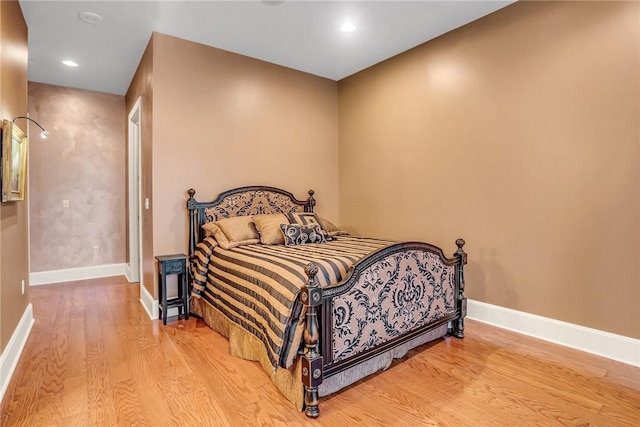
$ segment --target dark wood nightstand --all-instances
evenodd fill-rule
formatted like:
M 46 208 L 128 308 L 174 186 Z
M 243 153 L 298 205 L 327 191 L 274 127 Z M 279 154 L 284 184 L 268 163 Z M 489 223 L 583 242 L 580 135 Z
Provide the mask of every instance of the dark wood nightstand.
M 184 312 L 184 319 L 187 320 L 189 316 L 187 281 L 187 255 L 183 254 L 174 254 L 174 255 L 155 256 L 158 263 L 159 306 L 161 314 L 163 325 L 166 325 L 167 317 L 167 311 L 173 307 L 177 307 L 181 316 Z M 166 279 L 169 274 L 178 274 L 178 297 L 167 299 L 167 292 Z

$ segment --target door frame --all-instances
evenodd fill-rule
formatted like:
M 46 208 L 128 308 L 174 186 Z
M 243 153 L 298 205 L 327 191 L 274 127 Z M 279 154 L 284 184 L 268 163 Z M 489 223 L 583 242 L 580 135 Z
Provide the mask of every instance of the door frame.
M 128 244 L 129 247 L 128 280 L 133 283 L 140 283 L 141 288 L 143 285 L 142 262 L 142 211 L 141 196 L 142 192 L 141 181 L 141 97 L 139 97 L 129 113 L 128 118 L 128 214 L 129 229 Z

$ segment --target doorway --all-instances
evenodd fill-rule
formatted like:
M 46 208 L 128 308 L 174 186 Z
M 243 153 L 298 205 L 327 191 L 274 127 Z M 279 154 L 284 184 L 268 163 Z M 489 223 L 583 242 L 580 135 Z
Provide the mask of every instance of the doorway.
M 140 175 L 141 165 L 141 97 L 139 97 L 130 112 L 128 118 L 128 195 L 128 212 L 129 234 L 128 238 L 129 246 L 129 262 L 127 266 L 128 278 L 129 282 L 138 283 L 143 287 L 141 271 L 142 250 L 141 221 L 142 216 L 140 199 L 141 195 L 141 179 Z

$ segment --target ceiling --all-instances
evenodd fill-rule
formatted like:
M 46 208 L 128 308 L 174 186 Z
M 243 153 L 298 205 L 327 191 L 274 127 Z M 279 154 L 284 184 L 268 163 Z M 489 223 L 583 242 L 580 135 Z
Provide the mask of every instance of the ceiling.
M 117 94 L 125 94 L 153 31 L 175 36 L 335 80 L 341 79 L 508 5 L 514 1 L 371 1 L 313 1 L 307 0 L 217 1 L 52 1 L 21 0 L 20 4 L 28 27 L 29 68 L 28 75 L 30 81 Z M 102 19 L 98 24 L 86 23 L 79 18 L 80 11 L 99 14 Z M 344 32 L 339 29 L 347 20 L 357 27 L 353 32 Z M 72 68 L 61 64 L 67 58 L 79 63 L 78 67 Z

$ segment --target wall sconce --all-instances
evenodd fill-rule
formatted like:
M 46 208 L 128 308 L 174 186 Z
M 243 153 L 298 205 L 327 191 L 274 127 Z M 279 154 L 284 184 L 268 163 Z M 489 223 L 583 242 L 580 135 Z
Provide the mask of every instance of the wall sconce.
M 26 116 L 16 116 L 12 121 L 14 124 L 16 120 L 21 119 L 25 119 L 32 122 L 39 127 L 42 131 L 40 135 L 42 139 L 46 139 L 48 137 L 49 133 L 48 131 L 44 129 L 41 125 L 31 118 Z

